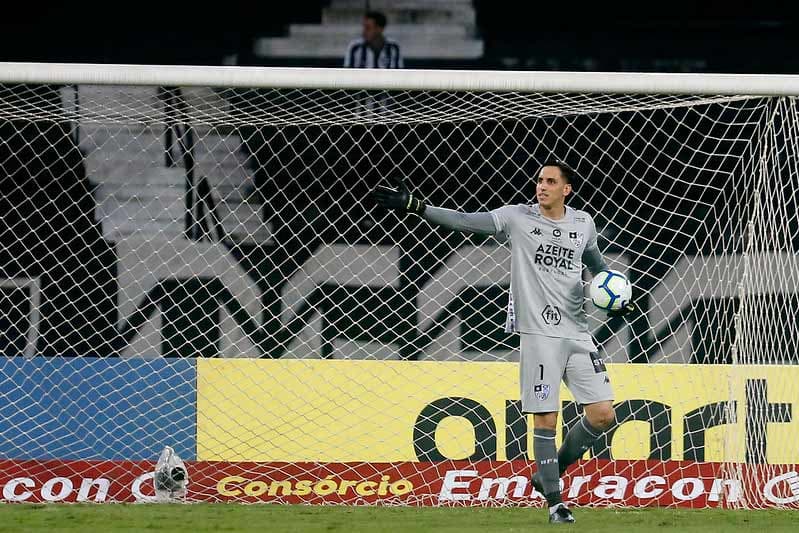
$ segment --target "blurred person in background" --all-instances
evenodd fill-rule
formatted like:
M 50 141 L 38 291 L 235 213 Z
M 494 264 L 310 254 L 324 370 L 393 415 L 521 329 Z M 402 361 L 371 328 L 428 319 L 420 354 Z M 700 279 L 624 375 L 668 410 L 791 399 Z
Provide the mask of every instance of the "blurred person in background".
M 384 32 L 387 22 L 385 15 L 377 11 L 367 11 L 363 18 L 362 37 L 350 43 L 344 59 L 344 67 L 351 68 L 404 68 L 400 47 L 398 43 L 384 36 Z

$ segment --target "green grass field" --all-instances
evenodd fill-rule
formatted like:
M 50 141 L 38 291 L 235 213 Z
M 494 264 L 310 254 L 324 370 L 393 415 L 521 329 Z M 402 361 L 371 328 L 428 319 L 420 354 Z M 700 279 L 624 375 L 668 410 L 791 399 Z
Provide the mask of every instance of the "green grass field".
M 543 509 L 430 508 L 340 507 L 216 504 L 172 505 L 132 505 L 120 504 L 86 505 L 52 504 L 46 505 L 0 504 L 0 532 L 75 531 L 108 532 L 159 531 L 188 531 L 194 533 L 210 531 L 265 531 L 284 532 L 359 531 L 434 532 L 544 531 L 551 530 Z M 656 531 L 713 532 L 766 531 L 770 533 L 799 531 L 799 511 L 773 511 L 681 510 L 652 508 L 640 510 L 588 509 L 575 509 L 576 526 L 557 526 L 587 532 L 635 533 Z

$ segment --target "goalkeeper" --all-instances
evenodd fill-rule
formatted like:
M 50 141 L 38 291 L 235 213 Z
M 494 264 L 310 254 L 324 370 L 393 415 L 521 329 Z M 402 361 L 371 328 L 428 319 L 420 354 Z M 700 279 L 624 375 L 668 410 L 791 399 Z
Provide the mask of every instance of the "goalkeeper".
M 560 477 L 614 421 L 613 394 L 605 366 L 592 340 L 583 306 L 582 270 L 584 264 L 594 275 L 608 268 L 597 246 L 597 234 L 592 216 L 566 206 L 566 200 L 575 189 L 577 173 L 562 161 L 545 162 L 536 179 L 536 203 L 504 206 L 488 212 L 466 213 L 429 206 L 407 190 L 400 181 L 396 189 L 378 187 L 373 194 L 376 202 L 385 208 L 418 215 L 433 224 L 456 231 L 496 236 L 511 243 L 511 288 L 506 331 L 520 333 L 520 379 L 522 412 L 534 414 L 534 451 L 537 468 L 532 480 L 534 487 L 545 496 L 549 507 L 549 522 L 574 522 L 574 516 L 562 501 L 559 484 Z M 564 438 L 560 449 L 556 451 L 555 440 L 561 379 L 566 383 L 577 402 L 584 406 L 584 415 Z M 629 304 L 613 315 L 624 315 L 635 309 Z

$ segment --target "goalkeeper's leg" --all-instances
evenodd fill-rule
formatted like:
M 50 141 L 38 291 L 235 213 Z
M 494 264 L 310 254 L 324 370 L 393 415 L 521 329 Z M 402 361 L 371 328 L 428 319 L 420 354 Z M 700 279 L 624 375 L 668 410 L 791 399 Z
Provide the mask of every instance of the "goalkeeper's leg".
M 563 503 L 560 490 L 560 473 L 558 465 L 558 456 L 555 445 L 555 426 L 557 422 L 557 413 L 552 411 L 547 413 L 536 413 L 534 417 L 534 452 L 537 465 L 537 471 L 533 478 L 533 483 L 537 490 L 545 495 L 549 509 L 549 523 L 573 523 L 575 520 L 571 512 Z
M 571 464 L 577 461 L 612 423 L 614 419 L 612 401 L 605 401 L 585 405 L 585 414 L 566 435 L 559 450 L 555 452 L 555 426 L 557 419 L 557 413 L 535 414 L 534 445 L 534 452 L 538 469 L 532 477 L 532 483 L 535 489 L 545 496 L 550 510 L 550 522 L 574 522 L 571 513 L 562 506 L 559 483 L 561 476 Z
M 533 448 L 537 469 L 533 482 L 537 490 L 545 496 L 549 507 L 550 521 L 573 521 L 571 514 L 564 506 L 561 497 L 557 449 L 555 439 L 559 405 L 559 386 L 564 373 L 567 360 L 563 351 L 565 339 L 528 334 L 520 334 L 520 379 L 522 412 L 534 414 Z
M 616 420 L 612 402 L 613 394 L 606 368 L 593 343 L 589 341 L 571 341 L 570 353 L 565 372 L 565 380 L 577 402 L 584 406 L 584 415 L 565 436 L 558 454 L 560 473 L 565 472 L 569 466 L 581 458 L 593 444 Z
M 565 380 L 576 400 L 584 406 L 584 415 L 564 437 L 563 442 L 557 454 L 558 478 L 591 447 L 601 434 L 611 426 L 615 420 L 615 415 L 612 402 L 613 394 L 606 368 L 599 357 L 592 342 L 588 341 L 564 340 L 568 360 L 565 367 Z M 539 471 L 532 478 L 533 486 L 544 495 L 547 489 L 543 478 L 544 472 Z
M 533 444 L 535 460 L 537 465 L 537 471 L 534 477 L 534 484 L 537 484 L 536 489 L 544 495 L 550 508 L 562 502 L 560 488 L 560 475 L 557 449 L 555 445 L 555 426 L 557 422 L 557 412 L 535 413 L 534 420 Z
M 558 452 L 558 459 L 559 471 L 561 475 L 567 470 L 569 466 L 582 457 L 585 453 L 601 435 L 614 421 L 612 401 L 604 401 L 585 405 L 585 413 L 566 435 Z

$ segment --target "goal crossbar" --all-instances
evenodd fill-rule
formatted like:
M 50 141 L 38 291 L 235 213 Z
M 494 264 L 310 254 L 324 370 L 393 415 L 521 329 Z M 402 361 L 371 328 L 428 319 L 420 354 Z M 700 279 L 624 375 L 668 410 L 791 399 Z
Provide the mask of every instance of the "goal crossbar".
M 305 68 L 287 67 L 189 66 L 57 63 L 0 62 L 0 83 L 117 85 L 249 88 L 356 90 L 418 90 L 435 91 L 573 93 L 793 96 L 799 95 L 799 75 L 601 72 L 570 72 L 462 70 Z

